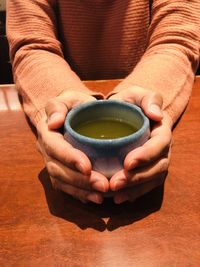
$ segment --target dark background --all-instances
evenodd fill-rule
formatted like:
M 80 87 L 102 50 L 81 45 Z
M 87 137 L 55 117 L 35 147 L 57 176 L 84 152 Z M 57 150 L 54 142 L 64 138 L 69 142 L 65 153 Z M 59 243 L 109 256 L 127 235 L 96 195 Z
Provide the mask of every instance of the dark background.
M 12 70 L 9 57 L 9 53 L 8 44 L 6 36 L 5 27 L 5 18 L 6 16 L 5 11 L 0 11 L 0 84 L 6 84 L 13 83 L 12 72 Z M 200 75 L 200 66 L 197 71 L 197 74 Z
M 9 52 L 8 45 L 6 37 L 5 28 L 5 11 L 0 11 L 0 84 L 4 84 L 13 83 L 12 75 L 12 71 L 10 62 L 9 57 Z

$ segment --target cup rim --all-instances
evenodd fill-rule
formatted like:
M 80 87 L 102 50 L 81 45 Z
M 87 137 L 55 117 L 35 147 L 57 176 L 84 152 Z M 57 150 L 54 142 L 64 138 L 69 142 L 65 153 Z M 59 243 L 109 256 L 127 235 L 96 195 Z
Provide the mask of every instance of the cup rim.
M 150 126 L 149 120 L 145 114 L 143 112 L 141 108 L 134 104 L 127 102 L 119 100 L 97 100 L 82 104 L 70 110 L 67 115 L 64 124 L 64 134 L 67 132 L 75 139 L 82 143 L 86 145 L 101 146 L 112 146 L 125 145 L 128 143 L 133 142 L 139 138 L 144 134 L 148 128 L 149 130 L 149 124 Z M 133 109 L 140 114 L 140 115 L 143 119 L 143 124 L 141 128 L 137 131 L 130 135 L 118 138 L 110 139 L 101 139 L 93 138 L 82 135 L 78 133 L 72 128 L 70 124 L 70 120 L 78 113 L 83 109 L 98 105 L 109 105 L 111 104 L 118 105 L 122 106 L 122 105 Z

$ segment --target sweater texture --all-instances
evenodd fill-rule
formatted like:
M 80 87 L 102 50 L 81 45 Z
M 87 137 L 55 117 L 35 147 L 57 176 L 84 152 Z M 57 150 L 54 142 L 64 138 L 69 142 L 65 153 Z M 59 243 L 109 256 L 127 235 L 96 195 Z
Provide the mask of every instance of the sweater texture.
M 152 1 L 142 0 L 56 0 L 13 0 L 7 2 L 7 34 L 10 46 L 10 54 L 13 67 L 14 79 L 18 90 L 22 97 L 25 111 L 35 126 L 43 115 L 46 102 L 50 99 L 58 95 L 64 90 L 85 91 L 94 94 L 83 84 L 82 80 L 110 79 L 120 78 L 124 80 L 116 87 L 114 91 L 126 90 L 127 86 L 136 85 L 161 93 L 164 100 L 164 108 L 175 122 L 183 111 L 189 99 L 194 80 L 196 70 L 198 66 L 200 49 L 200 0 L 156 0 Z

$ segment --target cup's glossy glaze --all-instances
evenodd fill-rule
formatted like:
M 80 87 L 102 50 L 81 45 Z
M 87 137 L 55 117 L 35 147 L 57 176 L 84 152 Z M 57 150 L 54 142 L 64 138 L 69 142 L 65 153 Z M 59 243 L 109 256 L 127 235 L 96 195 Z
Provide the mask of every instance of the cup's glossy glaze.
M 137 106 L 126 102 L 113 100 L 100 100 L 87 103 L 79 106 L 71 110 L 67 115 L 64 126 L 64 138 L 74 147 L 84 152 L 88 157 L 92 163 L 93 169 L 105 175 L 108 179 L 119 170 L 123 168 L 123 161 L 128 152 L 145 143 L 148 139 L 150 135 L 149 122 L 148 118 L 143 113 L 141 109 Z M 106 118 L 104 117 L 121 119 L 126 122 L 135 125 L 139 130 L 132 134 L 121 138 L 111 139 L 99 139 L 91 138 L 81 135 L 73 130 L 74 125 L 99 118 Z

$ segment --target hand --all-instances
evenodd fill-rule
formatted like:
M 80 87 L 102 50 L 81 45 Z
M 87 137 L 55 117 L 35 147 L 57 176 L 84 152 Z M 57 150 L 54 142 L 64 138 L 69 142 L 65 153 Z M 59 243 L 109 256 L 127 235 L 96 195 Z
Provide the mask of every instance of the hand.
M 46 166 L 52 182 L 53 187 L 61 190 L 69 194 L 85 203 L 91 201 L 99 204 L 102 203 L 103 199 L 101 192 L 105 192 L 108 191 L 109 185 L 107 178 L 97 172 L 93 171 L 89 160 L 84 153 L 74 148 L 64 139 L 63 135 L 57 130 L 63 126 L 67 112 L 72 108 L 83 103 L 97 100 L 93 97 L 81 92 L 66 91 L 48 102 L 46 106 L 46 116 L 42 118 L 37 125 L 38 139 L 37 145 L 45 160 Z
M 125 201 L 132 201 L 156 187 L 163 184 L 169 164 L 171 141 L 172 143 L 172 135 L 171 131 L 173 123 L 167 112 L 162 112 L 162 97 L 156 93 L 137 86 L 133 86 L 128 89 L 111 96 L 110 99 L 123 100 L 140 106 L 148 117 L 155 122 L 154 123 L 151 132 L 150 138 L 143 146 L 139 147 L 128 153 L 124 161 L 124 169 L 115 174 L 110 181 L 110 189 L 115 192 L 114 197 L 115 203 L 121 203 Z

